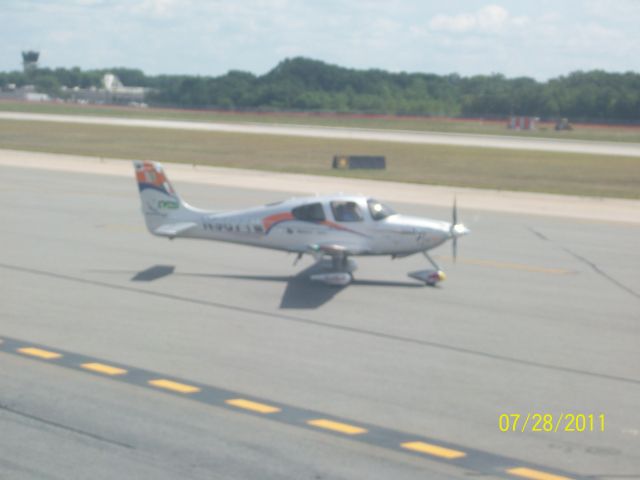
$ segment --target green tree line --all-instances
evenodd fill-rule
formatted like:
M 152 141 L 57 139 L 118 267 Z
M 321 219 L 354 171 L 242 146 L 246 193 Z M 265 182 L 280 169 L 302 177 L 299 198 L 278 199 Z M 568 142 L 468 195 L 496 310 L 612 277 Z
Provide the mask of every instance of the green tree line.
M 306 58 L 285 59 L 268 73 L 258 76 L 248 72 L 232 71 L 219 77 L 176 75 L 147 76 L 140 70 L 123 68 L 83 71 L 78 68 L 37 69 L 31 72 L 16 72 L 0 73 L 0 86 L 34 84 L 42 91 L 63 96 L 62 87 L 99 87 L 104 73 L 115 73 L 125 85 L 151 87 L 147 102 L 152 105 L 194 108 L 207 108 L 239 110 L 319 111 L 409 115 L 483 116 L 525 115 L 546 118 L 568 117 L 575 120 L 640 122 L 640 73 L 611 73 L 599 70 L 575 72 L 542 82 L 527 77 L 509 78 L 499 74 L 464 77 L 456 74 L 440 75 L 421 73 L 393 73 L 381 70 L 360 70 L 345 68 Z

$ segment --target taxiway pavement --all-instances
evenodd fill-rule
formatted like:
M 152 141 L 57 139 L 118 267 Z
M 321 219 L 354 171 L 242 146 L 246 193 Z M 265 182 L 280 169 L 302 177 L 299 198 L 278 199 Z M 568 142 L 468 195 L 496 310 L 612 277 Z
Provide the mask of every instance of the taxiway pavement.
M 476 210 L 459 203 L 461 217 L 473 233 L 459 241 L 459 263 L 452 265 L 446 245 L 435 251 L 449 277 L 439 288 L 425 288 L 405 276 L 407 272 L 424 267 L 424 258 L 360 259 L 355 283 L 342 289 L 310 284 L 297 275 L 310 261 L 293 268 L 291 255 L 228 244 L 154 238 L 145 231 L 134 179 L 119 176 L 0 165 L 0 290 L 1 318 L 0 338 L 70 352 L 132 369 L 145 369 L 175 380 L 211 386 L 271 402 L 406 434 L 407 439 L 429 437 L 462 452 L 476 450 L 487 453 L 465 467 L 441 458 L 408 454 L 376 444 L 217 407 L 77 369 L 71 369 L 0 346 L 0 471 L 9 478 L 177 478 L 459 478 L 480 473 L 489 477 L 520 478 L 493 464 L 496 456 L 514 466 L 536 464 L 544 472 L 608 478 L 640 474 L 640 328 L 639 225 Z M 498 418 L 503 413 L 606 414 L 605 432 L 500 432 Z M 237 208 L 278 200 L 289 193 L 173 181 L 175 189 L 192 205 L 214 209 Z M 403 212 L 448 219 L 450 208 L 408 203 L 394 205 Z M 384 200 L 383 192 L 367 192 Z

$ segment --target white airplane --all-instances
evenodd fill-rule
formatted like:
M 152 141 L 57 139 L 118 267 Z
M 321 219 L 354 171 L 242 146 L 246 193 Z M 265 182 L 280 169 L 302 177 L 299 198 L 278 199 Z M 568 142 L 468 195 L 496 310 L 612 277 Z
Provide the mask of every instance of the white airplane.
M 394 210 L 378 201 L 364 196 L 334 195 L 296 198 L 239 211 L 223 212 L 206 211 L 190 206 L 179 197 L 168 180 L 161 165 L 150 161 L 134 161 L 135 171 L 142 203 L 142 209 L 148 230 L 155 235 L 170 238 L 196 238 L 244 244 L 296 253 L 296 262 L 305 254 L 311 254 L 319 264 L 318 273 L 312 274 L 309 279 L 331 285 L 344 286 L 351 282 L 356 265 L 351 256 L 382 255 L 397 258 L 423 252 L 433 268 L 409 273 L 408 276 L 433 286 L 447 277 L 427 252 L 451 238 L 454 260 L 457 252 L 457 238 L 470 232 L 463 224 L 457 222 L 457 209 L 454 199 L 452 223 L 397 214 Z

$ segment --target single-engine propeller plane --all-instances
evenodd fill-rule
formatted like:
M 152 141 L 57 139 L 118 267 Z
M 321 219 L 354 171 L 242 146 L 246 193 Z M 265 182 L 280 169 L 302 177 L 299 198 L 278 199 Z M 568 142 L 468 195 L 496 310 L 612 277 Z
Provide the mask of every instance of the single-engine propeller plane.
M 452 223 L 398 214 L 388 206 L 372 198 L 354 195 L 333 195 L 296 198 L 239 211 L 219 212 L 202 210 L 190 206 L 179 197 L 168 180 L 161 165 L 151 161 L 135 161 L 134 164 L 146 225 L 151 234 L 170 238 L 194 238 L 236 243 L 297 253 L 296 263 L 305 254 L 312 255 L 321 267 L 309 279 L 331 285 L 343 286 L 351 282 L 357 265 L 351 257 L 376 255 L 396 258 L 422 253 L 433 268 L 409 273 L 411 277 L 432 286 L 445 279 L 445 274 L 427 252 L 451 239 L 454 259 L 457 253 L 457 238 L 470 232 L 457 219 L 457 207 L 454 199 Z

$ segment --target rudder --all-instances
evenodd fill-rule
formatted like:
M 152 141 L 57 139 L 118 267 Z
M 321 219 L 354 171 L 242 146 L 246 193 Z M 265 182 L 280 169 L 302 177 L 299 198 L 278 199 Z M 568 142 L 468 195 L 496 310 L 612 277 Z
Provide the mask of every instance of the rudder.
M 179 221 L 190 220 L 190 209 L 176 193 L 163 170 L 162 165 L 156 162 L 146 161 L 134 161 L 135 174 L 138 185 L 142 206 L 142 210 L 148 230 L 154 234 L 158 234 L 158 229 L 163 225 Z

